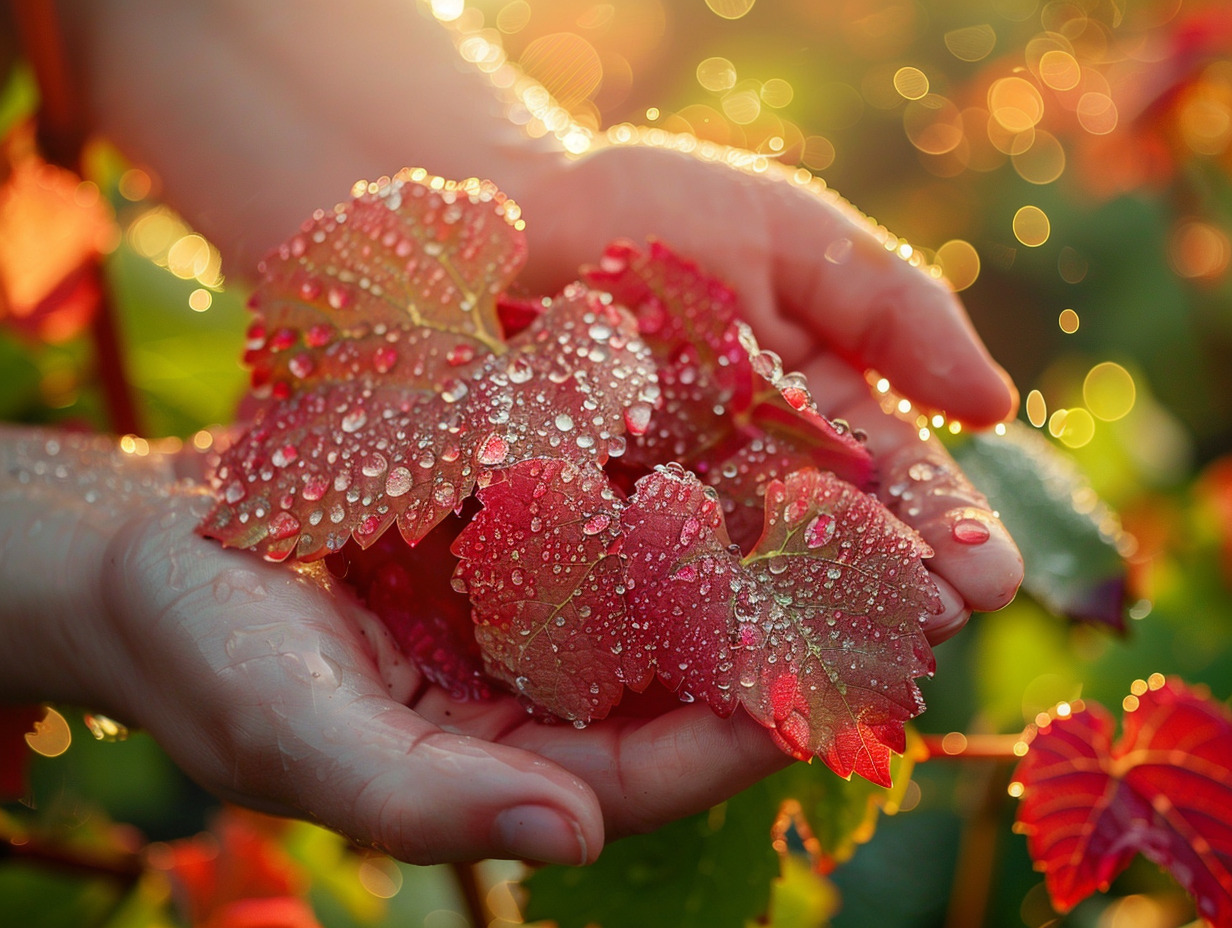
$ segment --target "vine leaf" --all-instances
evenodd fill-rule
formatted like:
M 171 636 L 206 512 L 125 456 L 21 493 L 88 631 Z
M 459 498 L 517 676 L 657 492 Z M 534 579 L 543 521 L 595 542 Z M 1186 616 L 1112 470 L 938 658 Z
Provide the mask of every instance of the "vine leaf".
M 1012 422 L 1006 435 L 978 435 L 954 448 L 954 457 L 967 475 L 986 495 L 1021 549 L 1025 568 L 1023 588 L 1054 614 L 1126 633 L 1127 568 L 1117 546 L 1120 525 L 1071 460 L 1030 427 Z
M 1225 706 L 1175 679 L 1155 675 L 1148 681 L 1138 681 L 1127 698 L 1121 738 L 1113 743 L 1114 723 L 1110 713 L 1097 703 L 1074 704 L 1069 712 L 1035 731 L 1027 752 L 1015 772 L 1011 791 L 1021 795 L 1016 828 L 1027 836 L 1028 848 L 1044 878 L 1055 908 L 1064 913 L 1096 890 L 1104 890 L 1138 852 L 1169 871 L 1195 899 L 1199 913 L 1214 925 L 1232 924 L 1232 833 L 1218 815 L 1232 803 L 1232 715 Z
M 678 465 L 662 467 L 637 482 L 636 494 L 624 504 L 601 472 L 556 462 L 527 461 L 508 470 L 478 494 L 484 507 L 463 531 L 453 549 L 461 560 L 456 577 L 470 594 L 489 671 L 550 712 L 582 724 L 606 716 L 627 686 L 641 692 L 656 675 L 687 702 L 699 698 L 724 717 L 740 705 L 769 730 L 783 749 L 802 760 L 817 756 L 844 778 L 855 772 L 878 784 L 890 786 L 890 755 L 905 750 L 904 722 L 924 709 L 914 678 L 931 673 L 935 665 L 920 622 L 940 605 L 920 559 L 930 553 L 923 541 L 870 497 L 827 473 L 805 469 L 767 487 L 764 536 L 746 559 L 728 540 L 716 492 Z
M 365 548 L 396 522 L 404 539 L 413 546 L 468 497 L 480 472 L 542 455 L 600 463 L 623 451 L 627 422 L 647 416 L 656 396 L 654 368 L 629 316 L 579 284 L 568 288 L 511 341 L 502 339 L 498 296 L 525 259 L 516 208 L 488 183 L 424 180 L 408 173 L 366 189 L 351 203 L 316 217 L 268 260 L 252 303 L 259 317 L 250 333 L 249 360 L 256 394 L 267 399 L 246 433 L 223 454 L 213 474 L 217 504 L 204 523 L 203 532 L 230 545 L 255 549 L 271 560 L 316 558 L 341 549 L 349 537 Z

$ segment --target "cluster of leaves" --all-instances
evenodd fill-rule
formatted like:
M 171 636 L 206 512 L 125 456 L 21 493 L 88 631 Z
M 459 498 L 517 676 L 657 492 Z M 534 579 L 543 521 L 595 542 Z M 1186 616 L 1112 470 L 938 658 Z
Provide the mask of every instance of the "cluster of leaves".
M 369 186 L 350 203 L 317 215 L 265 263 L 247 355 L 261 407 L 248 429 L 222 456 L 214 472 L 217 501 L 203 532 L 274 560 L 330 556 L 431 677 L 458 693 L 483 694 L 493 678 L 545 711 L 582 725 L 611 713 L 626 688 L 640 693 L 656 678 L 686 701 L 700 699 L 724 717 L 741 705 L 796 757 L 820 756 L 834 770 L 888 784 L 890 755 L 904 747 L 903 722 L 924 708 L 915 680 L 934 669 L 921 621 L 940 606 L 921 560 L 932 552 L 872 496 L 873 461 L 858 436 L 820 415 L 801 377 L 783 372 L 777 356 L 755 345 L 733 291 L 656 243 L 646 253 L 620 242 L 555 299 L 502 298 L 526 256 L 517 209 L 487 182 L 448 182 L 409 172 Z M 452 586 L 470 602 L 439 587 L 446 544 L 460 559 Z M 405 544 L 374 544 L 395 523 Z M 475 490 L 481 509 L 453 520 Z

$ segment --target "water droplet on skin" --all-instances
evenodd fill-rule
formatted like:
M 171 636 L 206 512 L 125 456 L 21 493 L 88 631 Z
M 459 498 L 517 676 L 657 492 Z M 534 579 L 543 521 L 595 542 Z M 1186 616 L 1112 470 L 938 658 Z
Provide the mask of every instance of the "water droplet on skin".
M 933 479 L 936 475 L 936 471 L 930 463 L 925 461 L 919 461 L 911 465 L 908 470 L 908 476 L 913 480 L 922 482 Z
M 964 517 L 956 521 L 951 528 L 951 533 L 954 540 L 961 544 L 968 545 L 976 545 L 984 543 L 990 538 L 991 532 L 989 526 L 981 519 L 970 517 Z

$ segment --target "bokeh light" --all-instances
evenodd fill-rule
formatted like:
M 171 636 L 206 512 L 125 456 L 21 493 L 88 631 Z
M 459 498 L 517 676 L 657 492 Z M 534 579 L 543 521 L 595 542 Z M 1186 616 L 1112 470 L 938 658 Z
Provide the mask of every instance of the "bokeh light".
M 1023 244 L 1029 247 L 1038 247 L 1042 245 L 1048 240 L 1051 230 L 1050 222 L 1045 212 L 1037 206 L 1029 205 L 1020 208 L 1016 213 L 1013 219 L 1012 226 L 1015 237 Z
M 1232 257 L 1232 245 L 1226 232 L 1213 224 L 1197 220 L 1188 220 L 1179 224 L 1171 234 L 1168 246 L 1168 259 L 1175 272 L 1184 278 L 1214 280 L 1223 276 Z
M 1113 362 L 1102 362 L 1093 366 L 1084 379 L 1082 388 L 1084 404 L 1094 417 L 1104 421 L 1115 421 L 1127 415 L 1135 405 L 1136 387 L 1132 375 L 1120 364 Z
M 1058 320 L 1058 324 L 1062 331 L 1067 334 L 1073 334 L 1078 330 L 1080 323 L 1080 319 L 1078 313 L 1071 308 L 1065 308 L 1059 315 Z
M 1030 147 L 1012 154 L 1011 160 L 1017 174 L 1028 182 L 1039 185 L 1049 184 L 1058 179 L 1065 170 L 1066 156 L 1060 141 L 1052 134 L 1044 130 L 1035 129 Z
M 927 75 L 917 67 L 906 66 L 898 69 L 893 78 L 893 85 L 898 94 L 905 99 L 913 101 L 923 98 L 929 91 L 930 84 Z
M 751 10 L 756 0 L 706 0 L 706 4 L 712 12 L 725 19 L 733 20 L 742 18 Z
M 997 40 L 996 30 L 989 24 L 981 24 L 952 30 L 945 33 L 943 39 L 945 46 L 953 56 L 963 61 L 974 62 L 983 60 L 993 51 Z
M 1037 428 L 1043 427 L 1047 420 L 1047 404 L 1041 392 L 1037 389 L 1033 389 L 1028 394 L 1025 404 L 1026 415 L 1030 424 Z
M 732 62 L 725 58 L 716 56 L 707 58 L 699 63 L 696 70 L 696 76 L 699 84 L 705 89 L 718 94 L 734 87 L 737 79 L 737 72 Z
M 936 252 L 936 262 L 949 282 L 956 291 L 961 291 L 971 286 L 979 276 L 981 266 L 978 251 L 968 242 L 959 238 L 945 242 Z

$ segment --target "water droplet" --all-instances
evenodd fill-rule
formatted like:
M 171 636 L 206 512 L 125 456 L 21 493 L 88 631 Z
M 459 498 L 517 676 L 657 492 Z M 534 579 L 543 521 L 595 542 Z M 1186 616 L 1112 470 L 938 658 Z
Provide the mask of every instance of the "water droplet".
M 280 448 L 275 450 L 271 458 L 272 463 L 278 467 L 285 467 L 297 458 L 298 452 L 294 445 L 288 444 Z
M 448 403 L 455 403 L 463 399 L 469 391 L 468 385 L 460 379 L 452 378 L 441 384 L 441 397 Z
M 683 523 L 680 532 L 679 539 L 679 543 L 684 546 L 690 545 L 697 536 L 700 529 L 700 523 L 694 516 L 689 516 Z
M 366 411 L 361 407 L 357 407 L 348 411 L 341 420 L 341 427 L 345 433 L 353 433 L 357 431 L 365 425 L 367 421 Z
M 385 491 L 389 497 L 398 497 L 408 493 L 414 483 L 410 470 L 402 465 L 391 470 L 386 480 Z
M 244 499 L 246 495 L 246 489 L 241 481 L 237 479 L 227 484 L 224 490 L 224 498 L 227 503 L 233 505 Z
M 611 517 L 605 513 L 600 513 L 593 516 L 583 524 L 583 530 L 584 534 L 589 535 L 595 535 L 607 529 L 611 522 Z
M 636 403 L 626 409 L 624 413 L 624 420 L 626 428 L 630 434 L 637 436 L 643 435 L 648 429 L 652 413 L 651 405 L 644 403 Z
M 398 354 L 395 348 L 387 344 L 376 349 L 373 356 L 373 363 L 376 370 L 380 373 L 388 373 L 396 365 L 398 358 Z
M 340 286 L 330 286 L 327 297 L 329 305 L 336 310 L 345 310 L 351 303 L 351 295 L 347 290 Z
M 448 353 L 446 357 L 447 363 L 452 366 L 459 366 L 464 365 L 472 361 L 475 355 L 475 349 L 470 343 L 461 343 L 453 347 Z
M 497 433 L 493 432 L 486 437 L 481 445 L 477 461 L 482 464 L 492 466 L 503 463 L 509 453 L 509 446 L 507 440 Z
M 506 373 L 511 383 L 518 384 L 524 383 L 530 380 L 533 375 L 533 368 L 530 362 L 524 357 L 519 355 L 510 360 L 506 369 Z
M 989 539 L 991 534 L 989 526 L 981 519 L 969 517 L 964 517 L 955 522 L 950 531 L 955 541 L 967 545 L 975 545 L 984 543 Z
M 446 482 L 436 487 L 433 493 L 433 498 L 436 504 L 444 508 L 450 508 L 456 503 L 456 488 L 452 483 Z
M 930 463 L 925 461 L 920 461 L 912 464 L 908 470 L 908 475 L 911 479 L 921 482 L 931 480 L 936 476 L 936 471 Z
M 568 431 L 572 429 L 574 424 L 572 419 L 567 413 L 560 413 L 555 418 L 554 423 L 557 429 L 561 431 Z
M 293 514 L 284 511 L 277 514 L 271 519 L 268 525 L 269 537 L 274 540 L 281 540 L 298 534 L 300 527 L 300 522 Z
M 288 368 L 297 378 L 304 379 L 311 375 L 315 368 L 315 363 L 310 355 L 305 353 L 301 353 L 292 358 L 288 363 Z
M 833 539 L 836 528 L 836 522 L 832 515 L 823 513 L 815 517 L 807 526 L 805 532 L 805 542 L 808 548 L 820 548 L 830 543 Z
M 305 334 L 305 343 L 311 347 L 323 347 L 329 344 L 335 338 L 335 330 L 332 326 L 323 323 L 319 323 L 310 327 Z
M 364 475 L 370 477 L 376 477 L 384 473 L 388 467 L 388 460 L 384 455 L 378 452 L 365 456 L 361 465 L 361 470 Z

